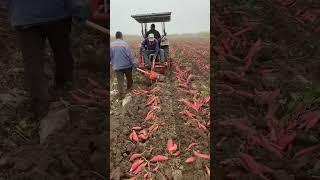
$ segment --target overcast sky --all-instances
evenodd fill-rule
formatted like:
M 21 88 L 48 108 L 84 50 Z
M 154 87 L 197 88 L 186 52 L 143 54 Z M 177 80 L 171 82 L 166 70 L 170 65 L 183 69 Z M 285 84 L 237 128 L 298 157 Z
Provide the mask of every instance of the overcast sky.
M 111 33 L 113 34 L 117 31 L 121 31 L 125 34 L 132 34 L 141 35 L 141 25 L 132 18 L 131 19 L 131 15 L 138 14 L 150 13 L 165 12 L 172 12 L 171 18 L 170 22 L 166 23 L 166 31 L 168 34 L 181 33 L 193 33 L 207 31 L 205 32 L 210 32 L 210 0 L 111 0 L 110 3 L 110 22 Z M 161 24 L 156 24 L 156 29 L 162 34 Z M 150 24 L 148 24 L 148 29 L 150 28 Z

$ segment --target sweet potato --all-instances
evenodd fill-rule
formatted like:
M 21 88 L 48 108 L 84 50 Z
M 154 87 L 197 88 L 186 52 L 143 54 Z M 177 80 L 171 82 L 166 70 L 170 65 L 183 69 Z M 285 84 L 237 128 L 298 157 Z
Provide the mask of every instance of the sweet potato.
M 147 135 L 141 134 L 139 135 L 138 136 L 138 137 L 144 140 L 147 140 L 149 137 Z
M 154 112 L 152 110 L 148 112 L 146 117 L 145 120 L 146 121 L 150 120 L 150 119 L 154 118 Z
M 148 129 L 150 133 L 154 132 L 158 129 L 158 125 L 157 124 L 153 124 L 150 128 L 149 126 L 149 129 Z
M 132 141 L 139 142 L 139 139 L 135 131 L 133 130 L 134 131 L 130 134 L 130 138 Z
M 138 153 L 134 154 L 130 157 L 130 161 L 132 161 L 136 160 L 136 159 L 141 157 L 143 155 L 141 154 L 136 154 Z
M 140 127 L 133 127 L 132 130 L 135 130 L 138 131 L 143 129 Z
M 186 151 L 190 150 L 192 147 L 197 145 L 197 143 L 191 143 L 186 149 Z
M 171 154 L 174 156 L 179 156 L 180 155 L 180 151 L 177 151 Z
M 193 154 L 198 157 L 201 158 L 205 159 L 210 160 L 210 155 L 206 154 L 202 154 L 197 152 L 198 151 L 193 151 Z
M 146 166 L 147 164 L 147 162 L 140 164 L 134 171 L 133 173 L 136 175 L 142 170 L 142 168 Z
M 177 149 L 177 145 L 175 144 L 173 144 L 173 146 L 169 148 L 168 149 L 169 152 L 172 153 L 176 151 Z
M 189 111 L 185 109 L 186 110 L 181 111 L 180 114 L 182 114 L 192 119 L 196 116 L 195 115 Z
M 197 159 L 194 157 L 190 157 L 184 162 L 189 163 L 191 163 L 195 161 Z
M 159 162 L 168 160 L 168 157 L 161 155 L 157 155 L 153 157 L 150 161 L 151 162 Z
M 174 146 L 174 142 L 173 142 L 172 138 L 169 138 L 167 142 L 167 148 L 168 150 L 172 148 Z
M 130 173 L 131 172 L 137 169 L 139 165 L 143 163 L 145 161 L 141 159 L 139 159 L 135 161 L 132 165 L 130 169 Z
M 274 171 L 270 168 L 266 166 L 255 161 L 252 156 L 249 155 L 244 153 L 240 153 L 239 155 L 239 159 L 240 157 L 242 167 L 244 168 L 248 171 L 252 173 L 260 176 L 264 178 L 264 179 L 268 179 L 262 174 Z
M 309 112 L 302 115 L 301 118 L 303 122 L 304 123 L 300 126 L 306 129 L 307 130 L 312 128 L 317 124 L 320 119 L 320 111 L 316 111 L 312 112 Z
M 293 158 L 294 159 L 296 159 L 309 154 L 313 153 L 315 150 L 320 149 L 320 144 L 319 144 L 317 145 L 316 145 L 303 149 L 296 153 L 295 154 Z

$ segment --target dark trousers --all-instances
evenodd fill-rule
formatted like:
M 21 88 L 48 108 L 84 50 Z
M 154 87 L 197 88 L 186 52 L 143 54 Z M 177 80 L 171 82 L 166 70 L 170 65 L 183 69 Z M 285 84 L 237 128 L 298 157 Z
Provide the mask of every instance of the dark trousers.
M 46 77 L 44 70 L 45 60 L 45 56 L 44 52 L 46 39 L 48 40 L 53 51 L 56 68 L 55 75 L 55 80 L 57 85 L 64 85 L 65 82 L 72 80 L 73 70 L 73 65 L 74 61 L 70 49 L 70 41 L 69 37 L 71 30 L 71 19 L 64 19 L 59 21 L 38 25 L 33 26 L 26 29 L 17 29 L 19 42 L 23 57 L 24 61 L 25 73 L 25 80 L 26 86 L 30 93 L 32 99 L 37 103 L 47 103 L 49 97 L 48 92 L 48 80 Z
M 123 96 L 125 94 L 124 85 L 124 76 L 126 76 L 127 82 L 127 90 L 131 89 L 133 84 L 132 73 L 132 68 L 126 68 L 128 69 L 117 70 L 115 71 L 117 79 L 117 81 L 118 85 L 117 83 L 118 90 L 120 94 L 120 96 Z

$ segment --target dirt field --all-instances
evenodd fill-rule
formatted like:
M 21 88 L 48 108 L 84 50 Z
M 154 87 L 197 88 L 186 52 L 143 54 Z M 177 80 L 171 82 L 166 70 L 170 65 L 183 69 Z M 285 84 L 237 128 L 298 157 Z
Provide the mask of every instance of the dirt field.
M 319 3 L 314 1 L 246 1 L 237 2 L 228 0 L 226 1 L 216 1 L 211 10 L 215 14 L 211 18 L 213 55 L 212 63 L 215 81 L 214 88 L 214 107 L 213 126 L 214 132 L 212 146 L 214 151 L 216 164 L 214 174 L 216 180 L 235 179 L 239 180 L 258 179 L 290 180 L 297 179 L 302 180 L 320 179 L 320 152 L 319 95 L 319 75 L 320 71 L 319 31 L 320 24 Z
M 111 97 L 111 165 L 112 179 L 127 179 L 132 178 L 143 179 L 144 176 L 148 179 L 209 179 L 206 167 L 209 168 L 209 139 L 210 135 L 209 130 L 210 126 L 209 119 L 209 73 L 204 73 L 201 71 L 202 63 L 209 67 L 209 38 L 171 38 L 170 59 L 172 62 L 171 73 L 168 71 L 164 82 L 151 83 L 140 73 L 134 71 L 134 89 L 126 96 L 132 100 L 123 106 L 121 101 L 118 101 L 114 95 L 116 85 L 112 86 Z M 138 160 L 129 161 L 133 154 L 141 154 L 142 166 L 146 165 L 141 171 L 137 170 L 136 176 L 134 172 L 129 172 L 132 164 Z M 139 142 L 130 139 L 130 135 L 133 131 L 133 127 L 142 127 L 148 137 L 140 136 L 141 130 L 134 131 L 139 135 Z M 185 162 L 188 158 L 194 156 L 193 151 L 203 154 L 202 158 L 196 158 L 195 162 L 187 163 Z M 155 155 L 161 155 L 169 159 L 157 163 L 150 161 Z M 139 44 L 139 40 L 135 39 L 130 39 L 129 44 L 135 51 Z M 179 100 L 183 99 L 191 102 L 195 101 L 201 104 L 198 108 L 190 104 L 188 106 Z M 175 148 L 168 150 L 168 139 L 172 139 Z M 195 42 L 198 45 L 197 49 L 189 49 Z M 193 146 L 188 150 L 185 149 L 192 143 L 198 144 Z M 156 126 L 155 130 L 151 130 Z
M 90 30 L 85 30 L 81 36 L 81 45 L 74 48 L 73 52 L 77 62 L 76 81 L 75 87 L 69 92 L 63 92 L 63 96 L 59 99 L 55 94 L 51 94 L 51 108 L 46 121 L 37 122 L 31 119 L 30 112 L 29 101 L 23 86 L 23 69 L 22 57 L 17 48 L 15 33 L 11 30 L 4 10 L 0 8 L 0 71 L 6 73 L 1 73 L 0 90 L 0 179 L 31 179 L 29 180 L 51 179 L 55 180 L 60 179 L 106 179 L 106 169 L 107 165 L 106 154 L 106 116 L 105 107 L 108 101 L 105 82 L 106 74 L 101 68 L 106 64 L 105 54 L 106 44 L 105 36 Z M 47 52 L 48 58 L 46 70 L 49 78 L 52 82 L 53 71 L 52 54 L 49 48 Z M 97 104 L 86 104 L 71 96 L 72 93 L 85 98 L 96 96 Z M 94 87 L 88 81 L 88 77 L 93 80 L 99 82 L 101 87 Z M 90 92 L 94 89 L 104 89 L 104 96 Z M 39 144 L 40 136 L 51 133 L 50 135 Z M 52 133 L 51 128 L 55 129 Z

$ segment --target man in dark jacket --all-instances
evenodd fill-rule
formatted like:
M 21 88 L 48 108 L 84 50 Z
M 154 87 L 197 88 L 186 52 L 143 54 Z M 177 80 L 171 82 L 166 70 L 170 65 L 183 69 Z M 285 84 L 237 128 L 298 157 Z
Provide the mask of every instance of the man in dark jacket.
M 155 40 L 156 38 L 159 42 L 161 37 L 161 36 L 159 32 L 155 29 L 155 24 L 151 24 L 151 29 L 146 33 L 146 37 L 150 36 L 148 35 L 150 34 L 154 34 Z
M 48 102 L 49 98 L 48 89 L 48 80 L 45 75 L 44 68 L 45 61 L 44 56 L 44 51 L 46 39 L 48 39 L 54 54 L 54 58 L 56 66 L 55 79 L 56 87 L 60 89 L 73 80 L 73 58 L 70 49 L 70 41 L 69 37 L 71 30 L 72 19 L 75 22 L 85 22 L 87 15 L 87 5 L 84 0 L 34 0 L 30 1 L 22 0 L 8 0 L 9 17 L 12 25 L 17 31 L 18 38 L 24 61 L 25 75 L 25 82 L 31 96 L 32 101 L 32 105 L 36 118 L 40 118 L 46 114 L 48 110 Z

